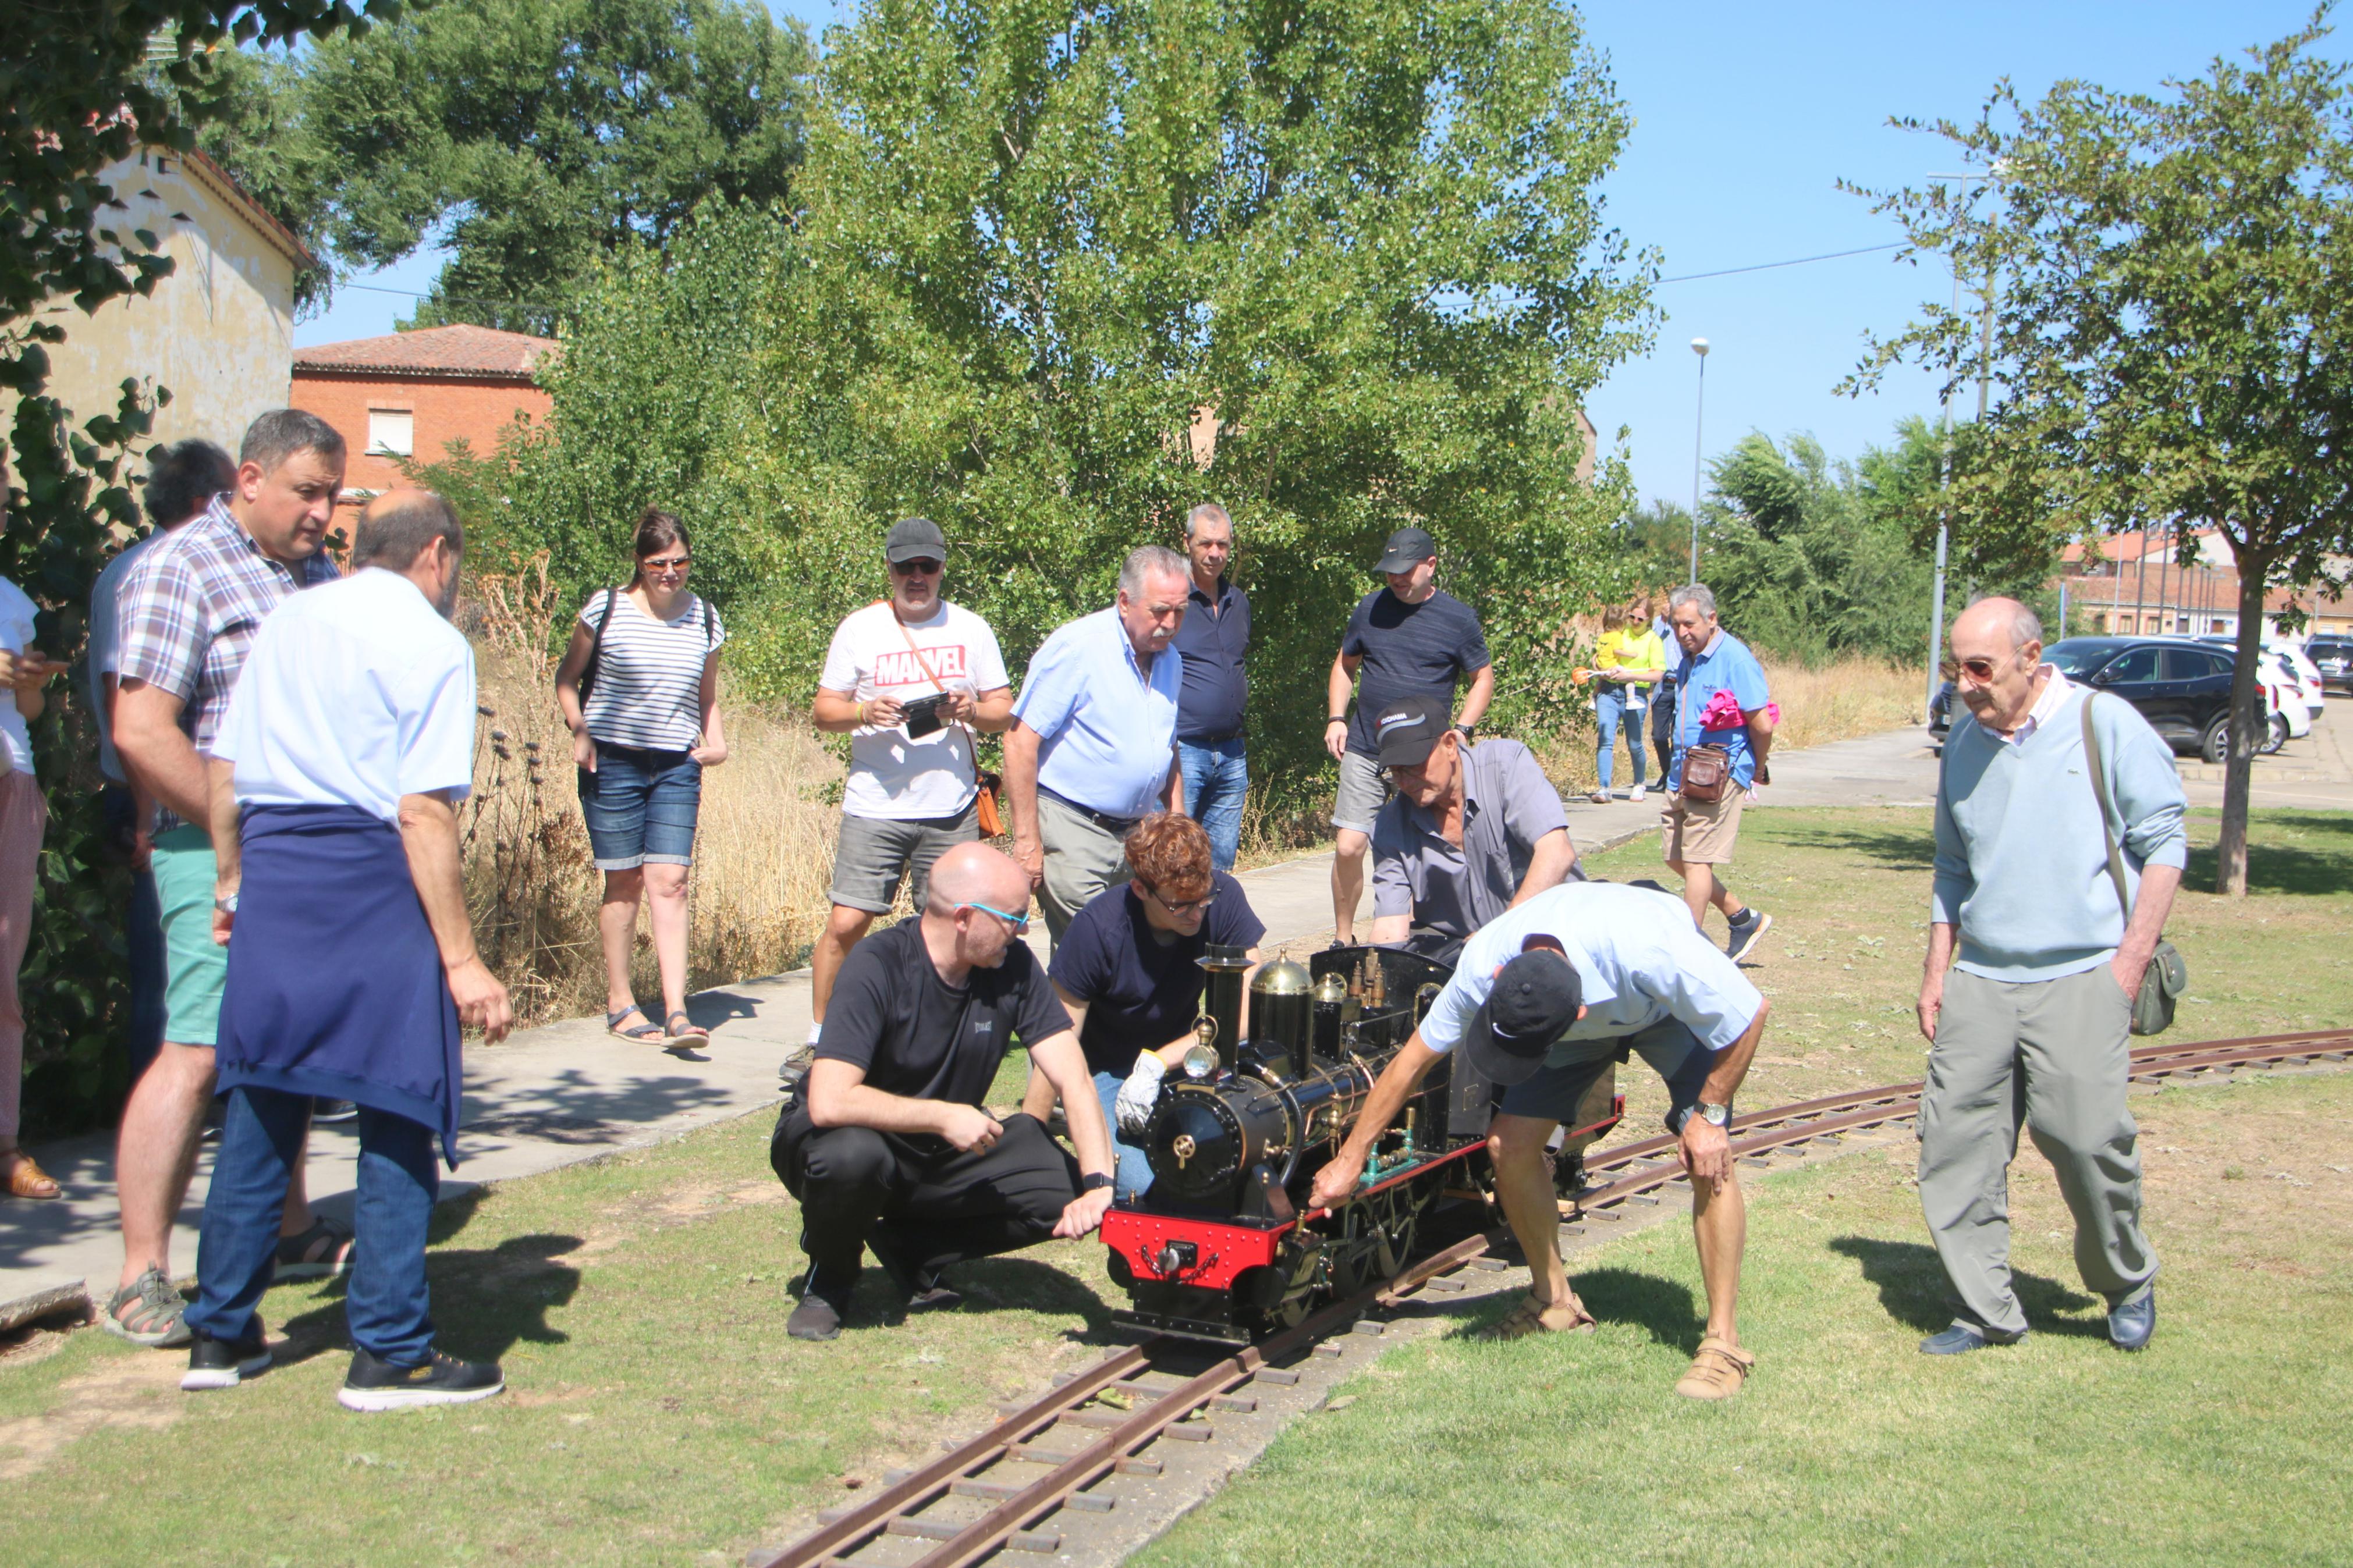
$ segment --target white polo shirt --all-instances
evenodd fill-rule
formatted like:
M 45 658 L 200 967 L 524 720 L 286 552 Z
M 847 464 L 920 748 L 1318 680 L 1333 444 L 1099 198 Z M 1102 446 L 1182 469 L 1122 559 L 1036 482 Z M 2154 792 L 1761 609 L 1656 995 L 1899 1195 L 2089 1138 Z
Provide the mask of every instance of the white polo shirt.
M 245 805 L 346 805 L 395 823 L 402 795 L 439 792 L 470 793 L 476 719 L 475 660 L 465 638 L 406 576 L 373 567 L 285 600 L 267 619 L 254 640 L 212 753 L 234 763 L 235 797 Z

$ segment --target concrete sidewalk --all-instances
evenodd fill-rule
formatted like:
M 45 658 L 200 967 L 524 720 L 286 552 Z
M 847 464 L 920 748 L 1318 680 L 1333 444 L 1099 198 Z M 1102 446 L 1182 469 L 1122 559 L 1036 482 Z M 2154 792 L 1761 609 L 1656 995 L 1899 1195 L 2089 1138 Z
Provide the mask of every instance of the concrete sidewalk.
M 444 1196 L 670 1138 L 775 1103 L 779 1061 L 807 1037 L 810 978 L 802 971 L 712 989 L 691 998 L 691 1014 L 713 1033 L 708 1050 L 683 1058 L 610 1037 L 597 1018 L 564 1021 L 521 1032 L 501 1046 L 469 1050 L 459 1173 L 444 1183 Z M 113 1184 L 112 1134 L 101 1133 L 40 1146 L 34 1151 L 69 1195 L 53 1203 L 10 1202 L 0 1207 L 0 1330 L 79 1301 L 111 1294 L 121 1262 Z M 1932 804 L 1937 764 L 1921 730 L 1906 729 L 1774 757 L 1774 784 L 1759 793 L 1762 808 Z M 1329 941 L 1333 926 L 1327 852 L 1252 870 L 1240 878 L 1268 930 L 1266 947 L 1302 957 Z M 2257 804 L 2353 805 L 2353 778 L 2333 729 L 2258 765 L 2325 777 L 2258 789 Z M 1656 828 L 1662 798 L 1595 805 L 1579 795 L 1566 805 L 1572 834 L 1582 852 L 1596 853 Z M 346 1123 L 315 1130 L 308 1171 L 311 1190 L 322 1210 L 349 1217 L 357 1152 L 355 1131 Z M 210 1174 L 208 1144 L 174 1236 L 173 1263 L 183 1277 L 194 1273 L 198 1217 Z M 2210 789 L 2219 800 L 2220 785 L 2192 779 L 2192 798 Z M 1043 956 L 1043 928 L 1033 927 L 1031 940 Z

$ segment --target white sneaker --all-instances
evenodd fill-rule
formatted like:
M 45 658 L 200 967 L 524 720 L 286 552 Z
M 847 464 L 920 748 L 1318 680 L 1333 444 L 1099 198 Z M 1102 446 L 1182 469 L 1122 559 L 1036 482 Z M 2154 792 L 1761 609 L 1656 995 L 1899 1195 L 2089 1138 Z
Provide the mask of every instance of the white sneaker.
M 1639 802 L 1644 800 L 1647 795 L 1646 785 L 1639 784 L 1633 786 L 1627 798 L 1631 801 Z

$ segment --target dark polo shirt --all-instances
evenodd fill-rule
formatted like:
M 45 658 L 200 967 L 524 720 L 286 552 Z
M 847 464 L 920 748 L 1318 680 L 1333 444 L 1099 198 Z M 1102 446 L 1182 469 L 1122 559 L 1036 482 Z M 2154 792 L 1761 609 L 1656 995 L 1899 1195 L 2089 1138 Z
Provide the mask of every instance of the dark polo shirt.
M 1414 926 L 1465 938 L 1507 910 L 1528 870 L 1535 843 L 1548 832 L 1567 827 L 1563 802 L 1525 744 L 1498 737 L 1467 747 L 1463 752 L 1464 805 L 1463 845 L 1459 850 L 1443 837 L 1438 817 L 1413 805 L 1401 795 L 1392 796 L 1377 816 L 1373 833 L 1375 916 L 1412 914 Z
M 1250 609 L 1246 593 L 1221 577 L 1215 602 L 1195 584 L 1189 587 L 1187 611 L 1173 644 L 1184 658 L 1176 737 L 1178 741 L 1198 744 L 1229 739 L 1243 732 L 1247 698 L 1246 660 L 1250 637 Z

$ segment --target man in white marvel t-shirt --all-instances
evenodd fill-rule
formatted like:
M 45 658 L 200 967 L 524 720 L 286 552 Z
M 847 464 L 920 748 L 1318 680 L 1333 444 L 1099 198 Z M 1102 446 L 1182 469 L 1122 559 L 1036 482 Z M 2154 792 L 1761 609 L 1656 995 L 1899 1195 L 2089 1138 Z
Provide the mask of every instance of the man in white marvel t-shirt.
M 853 736 L 828 922 L 812 954 L 813 1019 L 808 1047 L 817 1045 L 839 965 L 876 917 L 891 910 L 902 879 L 912 876 L 911 896 L 918 911 L 923 907 L 930 868 L 949 847 L 977 839 L 976 731 L 1004 731 L 1014 706 L 1009 681 L 994 632 L 981 617 L 941 597 L 946 543 L 937 525 L 919 516 L 895 523 L 885 541 L 892 596 L 855 612 L 841 621 L 829 645 L 812 711 L 818 730 Z M 803 1071 L 813 1051 L 805 1048 L 787 1060 L 782 1070 L 788 1078 Z

